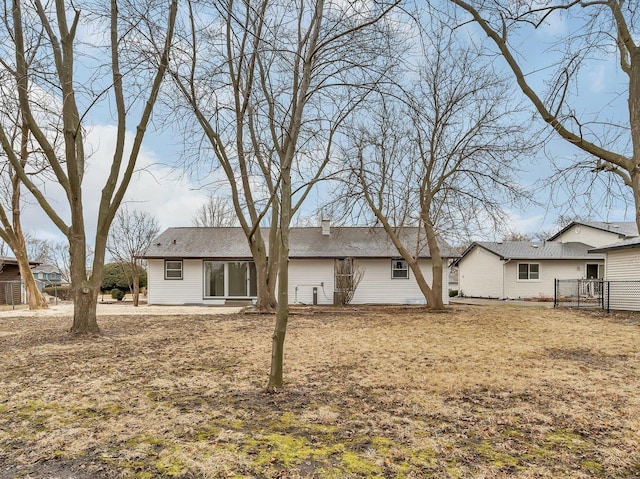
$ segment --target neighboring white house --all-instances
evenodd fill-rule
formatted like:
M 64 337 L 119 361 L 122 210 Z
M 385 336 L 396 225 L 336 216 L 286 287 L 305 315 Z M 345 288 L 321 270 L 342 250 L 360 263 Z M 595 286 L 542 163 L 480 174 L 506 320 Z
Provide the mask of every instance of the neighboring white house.
M 382 228 L 356 227 L 330 227 L 325 223 L 322 228 L 292 228 L 290 235 L 289 296 L 291 303 L 316 304 L 333 304 L 336 287 L 336 264 L 345 262 L 351 265 L 351 272 L 362 270 L 363 274 L 351 304 L 399 304 L 424 303 L 424 299 L 410 269 Z M 233 301 L 247 301 L 255 299 L 257 294 L 255 268 L 242 228 L 218 228 L 187 227 L 166 229 L 151 245 L 143 257 L 148 261 L 148 304 L 205 304 L 218 305 Z M 425 245 L 420 251 L 421 268 L 428 283 L 431 284 L 431 263 L 428 249 Z M 414 251 L 419 229 L 407 227 L 402 233 Z M 445 253 L 443 273 L 443 301 L 448 304 L 448 277 L 447 258 Z
M 560 242 L 564 243 L 571 242 L 577 242 L 586 244 L 595 247 L 599 247 L 638 236 L 638 230 L 635 222 L 578 222 L 574 221 L 550 237 L 548 241 Z
M 640 236 L 600 247 L 591 251 L 606 254 L 605 265 L 605 278 L 607 282 L 607 288 L 608 304 L 610 309 L 640 311 Z
M 463 296 L 506 299 L 525 298 L 553 298 L 555 279 L 601 278 L 604 272 L 604 254 L 589 253 L 590 245 L 575 242 L 567 243 L 545 241 L 539 242 L 475 242 L 468 247 L 454 264 L 459 267 L 459 291 Z
M 554 298 L 555 279 L 601 279 L 605 277 L 604 264 L 604 253 L 589 253 L 591 249 L 638 236 L 636 222 L 579 222 L 575 221 L 563 228 L 545 241 L 531 242 L 524 241 L 512 242 L 476 242 L 469 246 L 453 264 L 459 268 L 459 293 L 469 297 L 508 298 L 533 298 L 537 297 Z

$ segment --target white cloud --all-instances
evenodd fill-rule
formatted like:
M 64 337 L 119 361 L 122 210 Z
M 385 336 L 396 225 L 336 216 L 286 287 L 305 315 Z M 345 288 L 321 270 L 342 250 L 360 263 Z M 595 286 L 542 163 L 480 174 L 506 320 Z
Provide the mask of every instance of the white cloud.
M 601 64 L 590 68 L 588 75 L 589 86 L 589 90 L 594 93 L 601 93 L 604 91 L 606 82 L 606 69 L 605 65 Z
M 206 200 L 207 191 L 201 190 L 180 172 L 160 163 L 154 151 L 143 147 L 138 158 L 137 169 L 133 176 L 124 201 L 132 208 L 152 213 L 158 220 L 162 229 L 172 226 L 189 226 L 196 209 Z M 100 196 L 112 163 L 113 150 L 116 137 L 116 127 L 107 125 L 94 126 L 86 135 L 86 150 L 92 152 L 88 160 L 83 186 L 83 202 L 87 241 L 92 244 L 95 234 Z M 51 239 L 64 239 L 62 235 L 32 198 L 25 195 L 27 202 L 23 212 L 23 228 L 37 237 Z M 62 218 L 68 222 L 70 217 L 68 203 L 61 187 L 53 181 L 48 181 L 44 188 L 46 197 Z M 132 135 L 127 136 L 131 141 Z

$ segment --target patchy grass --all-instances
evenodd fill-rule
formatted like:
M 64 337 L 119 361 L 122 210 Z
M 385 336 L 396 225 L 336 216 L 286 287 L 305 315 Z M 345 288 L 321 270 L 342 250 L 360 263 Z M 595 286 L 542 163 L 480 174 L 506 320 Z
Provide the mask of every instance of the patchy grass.
M 496 307 L 455 306 L 449 314 L 428 314 L 419 308 L 359 308 L 336 310 L 301 310 L 291 317 L 286 344 L 286 391 L 266 394 L 273 317 L 259 315 L 160 317 L 129 316 L 100 318 L 103 336 L 80 339 L 67 335 L 68 318 L 0 318 L 0 477 L 133 478 L 175 477 L 180 478 L 288 478 L 557 477 L 636 477 L 640 476 L 640 330 L 634 317 L 600 317 L 572 311 L 503 305 Z

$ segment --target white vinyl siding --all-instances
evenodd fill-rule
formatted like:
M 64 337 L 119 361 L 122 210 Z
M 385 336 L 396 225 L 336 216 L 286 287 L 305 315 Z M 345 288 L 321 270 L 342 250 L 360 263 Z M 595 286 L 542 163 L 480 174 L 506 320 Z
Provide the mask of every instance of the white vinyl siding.
M 621 284 L 617 285 L 615 281 L 640 281 L 640 247 L 631 249 L 624 249 L 617 251 L 611 251 L 607 252 L 605 279 L 611 281 L 610 286 L 610 298 L 609 305 L 611 309 L 620 310 L 640 311 L 640 297 L 638 294 L 637 284 L 632 286 Z
M 390 259 L 363 259 L 353 258 L 353 268 L 361 268 L 364 272 L 351 304 L 397 304 L 424 303 L 425 300 L 412 274 L 408 281 L 400 281 L 392 280 L 390 274 Z M 289 299 L 291 303 L 313 304 L 313 289 L 317 288 L 317 298 L 318 304 L 333 304 L 334 274 L 334 259 L 291 259 L 289 269 Z M 427 281 L 430 286 L 432 281 L 430 260 L 423 260 L 420 266 Z M 443 273 L 443 302 L 448 305 L 448 270 L 445 266 Z
M 183 260 L 183 277 L 182 281 L 178 281 L 171 279 L 168 280 L 164 279 L 164 260 L 158 259 L 150 259 L 147 266 L 148 278 L 148 304 L 162 304 L 171 305 L 194 304 L 224 304 L 224 299 L 211 299 L 203 300 L 203 261 L 200 259 L 187 259 Z
M 389 268 L 389 259 L 368 259 L 364 260 L 357 260 L 355 264 L 363 268 L 365 272 L 353 299 L 352 304 L 400 304 L 423 303 L 425 299 L 415 280 L 414 275 L 410 274 L 409 280 L 401 281 L 390 279 Z M 431 260 L 420 260 L 420 266 L 421 270 L 428 284 L 432 284 Z M 445 264 L 442 275 L 443 299 L 444 304 L 448 304 L 449 300 L 448 293 L 448 269 Z
M 390 258 L 362 260 L 355 257 L 354 268 L 363 268 L 364 274 L 351 304 L 397 304 L 424 303 L 424 298 L 411 274 L 409 280 L 398 281 L 390 279 Z M 148 304 L 224 304 L 224 299 L 203 299 L 204 285 L 203 260 L 183 260 L 183 281 L 164 280 L 164 260 L 150 259 L 148 263 Z M 313 287 L 317 288 L 318 304 L 333 304 L 334 274 L 334 259 L 291 259 L 289 267 L 289 303 L 313 304 Z M 443 302 L 448 305 L 448 267 L 443 269 Z M 421 268 L 427 282 L 431 285 L 431 262 L 425 259 L 421 264 Z
M 459 262 L 459 277 L 458 282 L 459 290 L 464 296 L 473 297 L 498 298 L 504 297 L 503 284 L 503 263 L 497 255 L 488 251 L 483 248 L 477 246 L 472 250 Z
M 517 280 L 518 274 L 517 266 L 519 262 L 511 261 L 505 265 L 505 297 L 513 299 L 524 298 L 545 298 L 549 299 L 554 297 L 555 279 L 580 279 L 584 278 L 586 260 L 541 260 L 536 262 L 540 264 L 540 279 L 536 281 L 525 281 Z M 601 260 L 590 260 L 589 263 L 600 264 L 605 263 Z
M 595 247 L 600 247 L 614 243 L 620 240 L 619 234 L 596 229 L 585 225 L 575 225 L 553 240 L 561 243 L 574 242 L 580 242 Z

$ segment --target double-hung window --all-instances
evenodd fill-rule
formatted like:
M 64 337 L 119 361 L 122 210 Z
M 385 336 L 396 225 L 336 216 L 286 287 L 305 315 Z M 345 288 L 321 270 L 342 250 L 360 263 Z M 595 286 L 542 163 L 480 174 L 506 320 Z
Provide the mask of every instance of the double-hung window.
M 178 280 L 183 280 L 183 260 L 165 260 L 165 279 Z
M 392 279 L 409 279 L 409 269 L 408 264 L 405 260 L 399 259 L 393 259 L 392 264 L 391 273 Z
M 537 263 L 518 263 L 518 280 L 526 281 L 529 280 L 540 280 L 540 265 Z

